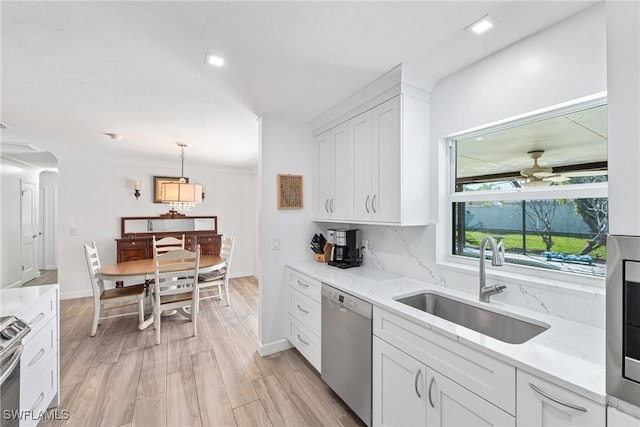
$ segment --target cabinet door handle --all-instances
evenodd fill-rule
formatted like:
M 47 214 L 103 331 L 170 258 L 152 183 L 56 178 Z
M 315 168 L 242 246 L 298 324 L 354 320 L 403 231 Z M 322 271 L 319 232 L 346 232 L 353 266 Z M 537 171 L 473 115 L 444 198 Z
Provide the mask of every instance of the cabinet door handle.
M 45 394 L 44 392 L 41 392 L 37 400 L 33 406 L 31 410 L 32 413 L 35 413 L 38 407 L 41 403 L 44 398 Z
M 368 194 L 365 201 L 365 207 L 366 213 L 370 213 L 369 206 L 368 207 L 370 197 Z
M 36 317 L 29 322 L 29 326 L 33 326 L 43 319 L 45 315 L 45 313 L 44 312 L 40 312 Z
M 300 311 L 304 313 L 305 314 L 309 314 L 309 311 L 305 310 L 298 304 L 297 307 L 299 310 Z
M 334 211 L 334 200 L 335 199 L 331 198 L 330 205 L 330 210 L 332 214 Z
M 328 205 L 329 199 L 327 198 L 325 202 L 325 209 L 326 213 L 329 213 Z
M 32 360 L 28 363 L 28 367 L 30 367 L 39 362 L 45 354 L 45 350 L 46 349 L 42 348 L 40 350 Z
M 375 207 L 375 203 L 376 197 L 378 195 L 374 195 L 372 199 L 371 208 L 372 206 L 373 213 L 377 213 L 377 211 Z
M 587 412 L 586 408 L 563 401 L 553 397 L 544 392 L 537 387 L 533 384 L 529 382 L 529 385 L 533 390 L 535 392 L 544 398 L 545 398 L 562 406 L 578 411 L 583 412 Z
M 301 338 L 300 334 L 297 334 L 297 336 L 300 342 L 307 346 L 309 345 L 309 343 L 305 341 Z
M 419 398 L 421 398 L 421 395 L 418 388 L 418 380 L 422 371 L 419 369 L 416 374 L 415 376 L 414 383 L 414 388 L 416 393 Z
M 432 408 L 435 408 L 435 406 L 432 400 L 432 395 L 431 397 L 432 392 L 432 388 L 435 380 L 435 377 L 432 377 L 429 385 L 428 392 L 428 399 L 430 404 Z
M 308 284 L 304 283 L 299 280 L 297 280 L 297 283 L 301 286 L 305 288 L 308 288 L 309 286 Z

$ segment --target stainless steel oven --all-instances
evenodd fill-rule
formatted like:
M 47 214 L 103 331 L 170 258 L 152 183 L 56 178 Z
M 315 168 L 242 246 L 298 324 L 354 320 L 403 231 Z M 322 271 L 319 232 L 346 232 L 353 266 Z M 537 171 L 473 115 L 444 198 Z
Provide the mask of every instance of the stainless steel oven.
M 30 332 L 30 328 L 23 322 L 12 316 L 7 316 L 0 319 L 0 397 L 2 412 L 0 415 L 0 427 L 15 427 L 19 426 L 20 395 L 20 360 L 23 349 L 22 340 L 24 336 Z
M 607 240 L 607 277 L 606 300 L 606 388 L 608 394 L 620 399 L 636 405 L 640 405 L 640 237 L 610 235 Z

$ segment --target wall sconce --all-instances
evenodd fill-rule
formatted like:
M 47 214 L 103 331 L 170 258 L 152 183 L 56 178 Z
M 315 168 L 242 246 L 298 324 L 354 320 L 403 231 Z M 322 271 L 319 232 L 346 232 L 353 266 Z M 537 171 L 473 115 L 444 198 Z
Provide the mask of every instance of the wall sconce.
M 142 194 L 140 193 L 141 183 L 140 181 L 134 181 L 134 194 L 136 198 L 137 201 L 140 196 Z
M 204 201 L 205 197 L 205 190 L 206 190 L 204 185 L 202 185 L 202 201 Z

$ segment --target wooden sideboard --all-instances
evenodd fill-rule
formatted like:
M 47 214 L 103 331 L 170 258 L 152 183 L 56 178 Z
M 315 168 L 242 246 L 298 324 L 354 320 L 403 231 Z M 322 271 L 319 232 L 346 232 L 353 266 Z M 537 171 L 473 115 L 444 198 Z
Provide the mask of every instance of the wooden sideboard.
M 122 237 L 116 240 L 117 262 L 131 261 L 132 260 L 153 258 L 153 245 L 152 240 L 154 235 L 157 239 L 169 236 L 180 238 L 184 233 L 185 239 L 185 249 L 194 251 L 199 243 L 202 255 L 219 255 L 222 235 L 217 233 L 217 217 L 178 217 L 182 224 L 207 222 L 207 229 L 195 229 L 186 225 L 183 230 L 175 230 L 169 231 L 163 230 L 149 231 L 145 229 L 133 232 L 128 228 L 128 224 L 143 224 L 147 221 L 150 225 L 162 221 L 166 221 L 166 218 L 156 217 L 122 217 Z

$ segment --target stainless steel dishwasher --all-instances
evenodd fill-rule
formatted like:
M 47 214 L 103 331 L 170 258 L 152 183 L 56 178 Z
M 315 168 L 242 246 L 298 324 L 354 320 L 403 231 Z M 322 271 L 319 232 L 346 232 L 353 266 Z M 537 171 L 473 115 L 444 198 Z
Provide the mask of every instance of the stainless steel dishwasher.
M 371 383 L 372 367 L 372 304 L 323 283 L 322 288 L 321 377 L 334 391 L 367 425 L 371 426 L 372 410 L 372 387 Z

